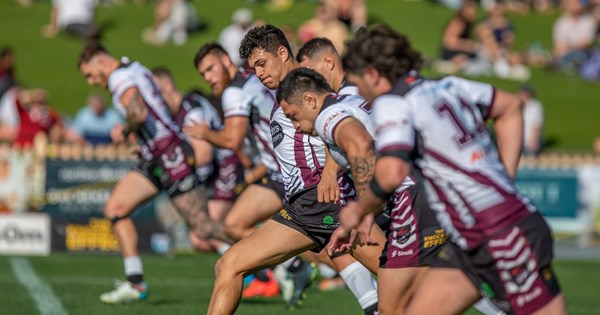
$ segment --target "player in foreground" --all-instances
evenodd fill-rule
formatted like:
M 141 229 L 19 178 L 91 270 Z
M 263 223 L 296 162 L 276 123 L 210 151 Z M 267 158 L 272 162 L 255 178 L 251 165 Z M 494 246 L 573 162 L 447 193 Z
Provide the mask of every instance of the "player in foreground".
M 140 160 L 137 169 L 129 172 L 117 183 L 104 208 L 104 215 L 112 221 L 114 232 L 118 240 L 124 260 L 125 274 L 128 280 L 118 284 L 115 290 L 102 294 L 100 298 L 105 303 L 123 303 L 145 299 L 147 295 L 147 286 L 144 281 L 142 263 L 137 251 L 137 234 L 133 223 L 129 216 L 135 208 L 155 195 L 161 190 L 167 194 L 173 204 L 189 225 L 191 231 L 201 238 L 213 238 L 225 241 L 230 241 L 222 226 L 209 218 L 205 190 L 199 183 L 195 171 L 196 167 L 212 161 L 212 155 L 196 156 L 190 144 L 184 140 L 178 128 L 171 119 L 168 107 L 161 95 L 160 91 L 152 80 L 152 73 L 138 62 L 131 62 L 126 58 L 117 60 L 98 42 L 89 42 L 79 56 L 78 68 L 90 85 L 108 88 L 112 95 L 114 106 L 126 122 L 125 126 L 118 126 L 110 133 L 113 141 L 122 143 L 131 132 L 136 135 L 141 145 Z
M 407 310 L 407 314 L 459 314 L 483 296 L 489 297 L 499 309 L 511 314 L 567 314 L 566 304 L 551 265 L 553 254 L 553 240 L 548 226 L 541 215 L 529 201 L 519 194 L 513 182 L 520 154 L 523 125 L 521 101 L 515 96 L 486 84 L 450 76 L 437 80 L 423 78 L 418 74 L 419 53 L 412 49 L 407 39 L 386 26 L 377 26 L 351 40 L 343 62 L 349 80 L 358 86 L 361 94 L 373 104 L 373 118 L 376 129 L 375 141 L 378 155 L 373 178 L 365 195 L 341 211 L 340 220 L 345 228 L 359 228 L 362 241 L 368 241 L 368 226 L 360 223 L 380 206 L 411 171 L 419 171 L 424 177 L 429 204 L 452 241 L 439 254 L 440 265 L 430 269 L 421 282 Z M 492 142 L 485 126 L 486 119 L 492 119 L 498 142 L 498 152 Z

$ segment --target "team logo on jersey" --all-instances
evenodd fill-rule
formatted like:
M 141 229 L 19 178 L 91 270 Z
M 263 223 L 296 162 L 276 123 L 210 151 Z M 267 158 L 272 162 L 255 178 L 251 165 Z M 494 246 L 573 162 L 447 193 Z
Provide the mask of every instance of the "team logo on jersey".
M 395 232 L 396 236 L 396 241 L 401 244 L 402 244 L 406 243 L 409 239 L 411 235 L 411 226 L 412 225 L 409 224 L 398 227 Z
M 271 122 L 270 127 L 272 139 L 273 146 L 274 148 L 278 146 L 283 140 L 284 136 L 283 129 L 280 124 L 275 121 Z

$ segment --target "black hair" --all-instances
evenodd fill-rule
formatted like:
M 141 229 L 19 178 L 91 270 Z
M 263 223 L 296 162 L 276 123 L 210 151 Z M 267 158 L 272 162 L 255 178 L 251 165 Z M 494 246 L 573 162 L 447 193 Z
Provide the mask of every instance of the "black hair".
M 338 53 L 335 47 L 332 42 L 328 39 L 319 37 L 320 38 L 314 38 L 310 40 L 303 45 L 298 52 L 297 57 L 297 61 L 300 62 L 306 58 L 312 59 L 317 54 L 322 51 L 326 49 L 330 49 L 337 54 Z
M 108 54 L 108 51 L 100 42 L 96 41 L 90 41 L 88 42 L 87 42 L 79 56 L 78 65 L 77 63 L 78 69 L 79 69 L 83 63 L 87 63 L 88 62 L 94 57 L 99 54 L 104 53 Z
M 204 57 L 205 57 L 209 54 L 225 55 L 229 55 L 228 54 L 224 48 L 219 44 L 215 42 L 210 42 L 205 44 L 199 49 L 194 58 L 194 64 L 197 69 L 198 66 Z
M 163 66 L 156 66 L 158 67 L 154 67 L 151 71 L 153 75 L 159 78 L 165 79 L 165 78 L 173 82 L 174 82 L 173 76 L 171 71 L 167 68 Z
M 253 28 L 249 30 L 242 40 L 240 45 L 239 52 L 240 58 L 247 59 L 252 55 L 254 49 L 263 49 L 272 54 L 276 55 L 280 45 L 283 46 L 288 50 L 289 57 L 293 58 L 293 54 L 288 41 L 283 32 L 278 28 L 268 23 L 267 25 L 259 26 Z
M 284 101 L 289 102 L 297 102 L 303 92 L 311 92 L 319 94 L 322 93 L 332 93 L 333 90 L 322 75 L 311 69 L 303 67 L 300 67 L 290 72 L 279 85 L 276 96 L 278 102 Z

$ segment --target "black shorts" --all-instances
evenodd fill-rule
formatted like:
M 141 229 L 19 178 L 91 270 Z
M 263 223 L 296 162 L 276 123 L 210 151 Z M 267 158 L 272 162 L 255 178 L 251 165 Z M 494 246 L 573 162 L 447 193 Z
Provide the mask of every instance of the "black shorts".
M 466 56 L 469 59 L 474 59 L 476 56 L 476 54 L 472 52 L 456 50 L 451 50 L 443 48 L 442 52 L 442 56 L 443 60 L 449 60 L 455 57 L 455 56 L 462 55 Z
M 478 289 L 481 295 L 490 298 L 499 309 L 509 314 L 530 314 L 548 304 L 561 290 L 551 265 L 553 254 L 553 241 L 549 227 L 542 216 L 537 212 L 523 219 L 517 224 L 506 229 L 492 237 L 473 249 L 467 250 L 461 250 L 458 246 L 451 242 L 440 252 L 435 266 L 459 268 L 463 271 Z
M 171 145 L 164 150 L 159 156 L 149 160 L 142 159 L 134 170 L 140 173 L 151 181 L 151 182 L 158 190 L 163 191 L 172 199 L 184 193 L 191 191 L 200 185 L 196 174 L 195 165 L 195 157 L 193 149 L 185 140 Z
M 255 182 L 253 183 L 258 185 L 274 191 L 285 204 L 286 197 L 285 188 L 280 174 L 272 172 L 268 172 L 267 174 Z
M 310 238 L 317 245 L 312 251 L 319 253 L 326 246 L 330 239 L 333 232 L 340 225 L 338 217 L 341 206 L 336 203 L 319 203 L 317 199 L 317 187 L 314 187 L 297 194 L 291 203 L 284 202 L 284 208 L 272 217 L 272 219 L 296 230 Z
M 437 221 L 433 212 L 429 207 L 425 192 L 422 189 L 422 185 L 416 184 L 401 192 L 396 192 L 387 206 L 390 210 L 391 223 L 386 232 L 387 241 L 380 259 L 380 268 L 399 268 L 429 266 L 436 260 L 440 250 L 447 241 L 448 237 Z

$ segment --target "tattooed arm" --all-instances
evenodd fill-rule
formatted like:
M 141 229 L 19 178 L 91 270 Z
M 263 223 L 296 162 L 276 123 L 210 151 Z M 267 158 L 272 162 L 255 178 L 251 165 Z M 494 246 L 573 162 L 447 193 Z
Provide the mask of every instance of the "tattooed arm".
M 147 117 L 148 113 L 147 105 L 142 96 L 137 88 L 133 87 L 125 91 L 121 96 L 121 103 L 125 106 L 127 114 L 126 121 L 126 126 L 124 132 L 128 133 L 131 132 L 136 132 L 143 123 Z

